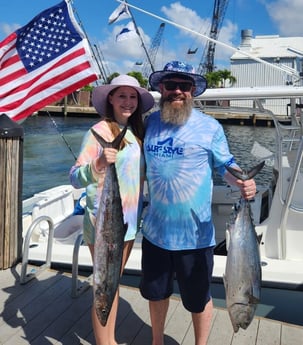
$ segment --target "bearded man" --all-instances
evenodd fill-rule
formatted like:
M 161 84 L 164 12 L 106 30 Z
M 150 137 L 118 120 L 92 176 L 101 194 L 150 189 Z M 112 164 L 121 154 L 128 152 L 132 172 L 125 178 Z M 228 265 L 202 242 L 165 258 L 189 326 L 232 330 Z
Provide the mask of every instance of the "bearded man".
M 160 110 L 149 115 L 146 121 L 146 131 L 144 141 L 144 151 L 146 162 L 146 175 L 150 201 L 143 220 L 142 263 L 142 277 L 140 285 L 140 291 L 143 297 L 149 300 L 149 304 L 153 338 L 152 345 L 164 345 L 164 328 L 170 297 L 173 292 L 173 281 L 176 276 L 183 306 L 191 313 L 195 337 L 195 345 L 206 345 L 211 323 L 213 306 L 210 289 L 213 266 L 213 249 L 215 245 L 215 232 L 211 212 L 213 182 L 212 175 L 214 169 L 230 184 L 238 186 L 244 198 L 249 199 L 254 197 L 256 190 L 255 180 L 251 179 L 246 181 L 238 180 L 227 171 L 225 165 L 239 169 L 230 150 L 222 127 L 217 120 L 193 108 L 193 98 L 203 93 L 207 87 L 206 79 L 202 75 L 195 74 L 192 66 L 179 61 L 173 61 L 166 64 L 163 70 L 152 73 L 148 81 L 152 89 L 161 92 Z

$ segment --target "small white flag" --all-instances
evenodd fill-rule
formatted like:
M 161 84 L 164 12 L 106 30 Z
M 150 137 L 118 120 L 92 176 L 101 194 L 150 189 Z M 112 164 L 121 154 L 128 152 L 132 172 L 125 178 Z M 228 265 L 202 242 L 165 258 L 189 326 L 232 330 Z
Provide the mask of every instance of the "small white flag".
M 257 142 L 255 141 L 252 148 L 251 153 L 254 156 L 261 159 L 265 160 L 266 165 L 269 166 L 274 166 L 274 154 L 269 150 L 265 147 L 261 145 Z
M 122 41 L 127 39 L 136 37 L 137 35 L 136 31 L 135 30 L 134 24 L 131 20 L 116 36 L 116 40 L 117 42 Z
M 118 21 L 125 19 L 127 19 L 131 17 L 129 12 L 128 7 L 126 4 L 123 3 L 122 2 L 110 16 L 108 20 L 108 24 L 111 24 Z

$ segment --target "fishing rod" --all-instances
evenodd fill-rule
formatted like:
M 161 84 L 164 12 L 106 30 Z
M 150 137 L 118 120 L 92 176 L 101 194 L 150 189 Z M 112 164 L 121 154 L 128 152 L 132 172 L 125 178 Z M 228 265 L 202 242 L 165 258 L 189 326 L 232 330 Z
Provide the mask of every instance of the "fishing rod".
M 60 135 L 67 147 L 73 156 L 76 161 L 77 159 L 77 157 L 73 151 L 70 145 L 66 139 L 62 131 L 61 132 L 57 125 L 57 124 L 51 115 L 49 111 L 47 111 L 47 113 L 49 117 L 57 131 Z

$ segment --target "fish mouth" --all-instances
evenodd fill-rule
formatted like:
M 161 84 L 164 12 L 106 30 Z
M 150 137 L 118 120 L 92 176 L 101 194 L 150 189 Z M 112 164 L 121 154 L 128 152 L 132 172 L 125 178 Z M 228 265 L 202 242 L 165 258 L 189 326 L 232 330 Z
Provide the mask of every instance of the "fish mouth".
M 101 309 L 101 310 L 97 308 L 96 309 L 96 313 L 99 320 L 102 326 L 105 327 L 107 323 L 109 313 L 109 309 L 107 308 Z
M 96 296 L 95 301 L 95 310 L 98 318 L 102 326 L 106 326 L 106 325 L 110 310 L 109 309 L 107 301 L 107 297 L 103 294 L 98 295 L 100 296 Z
M 253 318 L 256 307 L 256 304 L 255 304 L 236 303 L 228 309 L 234 332 L 238 332 L 239 328 L 246 329 L 250 324 Z

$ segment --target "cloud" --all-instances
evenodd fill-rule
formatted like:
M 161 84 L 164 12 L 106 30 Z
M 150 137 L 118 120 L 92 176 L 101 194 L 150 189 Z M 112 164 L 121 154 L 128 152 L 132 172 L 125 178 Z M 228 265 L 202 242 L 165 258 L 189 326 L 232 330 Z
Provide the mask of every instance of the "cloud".
M 225 24 L 221 29 L 218 37 L 218 41 L 222 42 L 232 47 L 237 48 L 233 46 L 233 42 L 238 33 L 238 26 L 230 21 L 231 20 L 227 20 L 226 22 L 225 20 Z M 232 49 L 229 49 L 218 44 L 216 48 L 216 58 L 219 59 L 229 59 L 234 52 Z
M 197 31 L 204 34 L 208 33 L 210 29 L 211 23 L 209 18 L 203 20 L 196 12 L 189 8 L 184 7 L 180 2 L 174 2 L 168 7 L 162 6 L 161 10 L 167 17 L 171 21 L 181 25 L 194 31 L 199 30 Z M 186 36 L 191 35 L 189 36 L 194 36 L 194 34 L 184 30 L 179 31 Z
M 302 36 L 302 22 L 303 4 L 303 0 L 291 0 L 293 1 L 285 0 L 279 0 L 265 4 L 269 15 L 278 28 L 279 34 L 283 36 Z
M 184 7 L 180 2 L 176 2 L 168 6 L 164 6 L 160 9 L 167 17 L 171 21 L 190 29 L 198 33 L 196 34 L 180 29 L 179 33 L 180 37 L 187 37 L 186 43 L 181 41 L 181 47 L 187 51 L 190 45 L 194 49 L 198 47 L 197 56 L 192 58 L 192 64 L 196 64 L 198 66 L 203 54 L 207 40 L 201 36 L 199 34 L 209 36 L 211 25 L 211 18 L 201 18 L 196 12 L 189 8 Z M 238 29 L 237 25 L 233 24 L 231 21 L 227 20 L 221 28 L 217 40 L 231 46 L 234 39 L 237 34 Z M 216 60 L 226 60 L 226 63 L 229 63 L 229 59 L 233 52 L 219 44 L 216 44 L 215 57 Z M 191 41 L 187 40 L 189 36 L 193 39 Z
M 5 37 L 17 30 L 17 29 L 21 27 L 20 26 L 19 24 L 14 24 L 0 23 L 0 32 L 2 32 L 3 33 Z
M 166 23 L 161 43 L 154 64 L 155 70 L 160 70 L 168 61 L 175 60 L 179 60 L 188 61 L 197 69 L 201 61 L 207 40 L 200 35 L 185 30 Z M 136 70 L 141 71 L 142 66 L 136 65 L 136 62 L 143 62 L 147 59 L 139 38 L 116 42 L 115 37 L 120 32 L 127 22 L 120 25 L 107 27 L 104 37 L 108 37 L 99 45 L 104 55 L 105 61 L 108 61 L 108 67 L 111 72 L 126 73 L 132 70 Z M 169 21 L 173 22 L 200 34 L 209 35 L 211 24 L 211 18 L 207 17 L 203 18 L 198 15 L 194 10 L 183 6 L 180 2 L 174 2 L 167 6 L 162 6 L 160 10 Z M 220 31 L 218 39 L 226 44 L 231 45 L 237 34 L 237 26 L 230 21 L 226 20 Z M 233 52 L 217 44 L 215 56 L 217 67 L 220 68 L 222 64 L 229 65 L 229 59 Z M 154 36 L 150 37 L 140 26 L 139 30 L 148 52 Z M 155 35 L 158 26 L 161 22 L 157 22 L 153 27 L 154 32 L 149 32 L 150 35 Z M 187 54 L 188 49 L 195 49 L 198 48 L 197 53 L 192 55 Z

